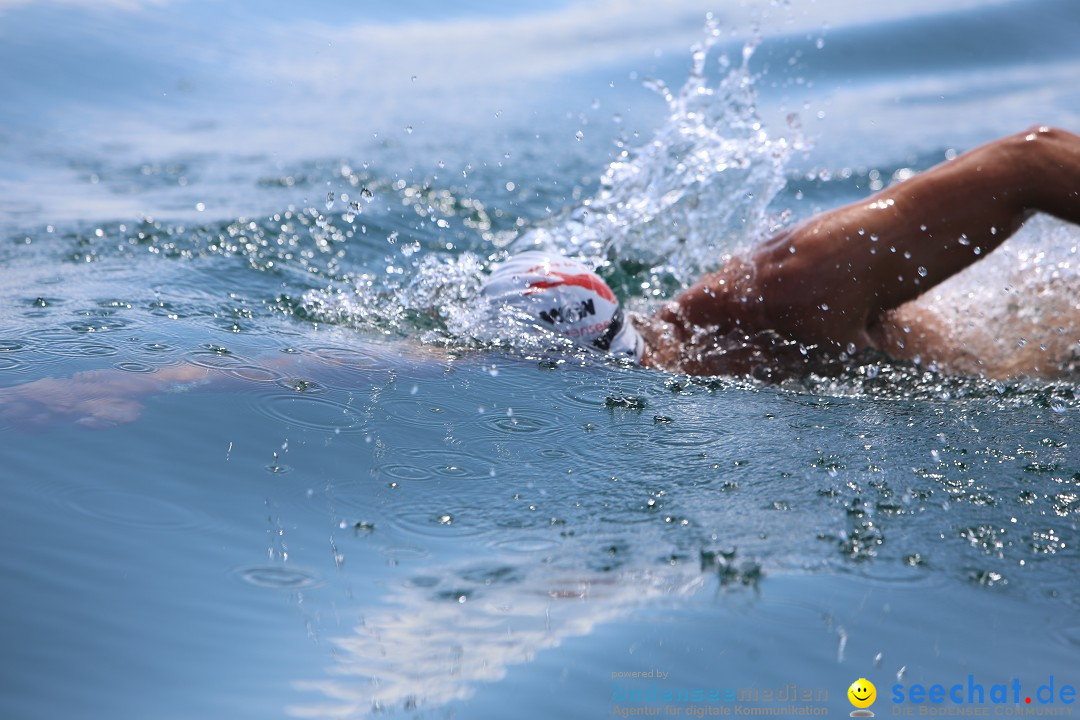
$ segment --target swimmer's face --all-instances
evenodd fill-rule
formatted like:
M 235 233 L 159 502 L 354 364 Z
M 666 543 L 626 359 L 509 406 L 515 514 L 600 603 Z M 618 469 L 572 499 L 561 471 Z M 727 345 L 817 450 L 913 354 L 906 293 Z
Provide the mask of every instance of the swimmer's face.
M 860 678 L 849 687 L 848 692 L 849 701 L 857 708 L 866 708 L 873 704 L 876 698 L 876 689 L 874 685 L 864 678 Z

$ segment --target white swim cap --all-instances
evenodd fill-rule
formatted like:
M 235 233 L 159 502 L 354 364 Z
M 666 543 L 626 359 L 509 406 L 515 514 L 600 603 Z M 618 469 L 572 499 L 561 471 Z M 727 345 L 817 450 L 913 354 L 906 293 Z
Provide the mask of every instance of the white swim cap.
M 537 251 L 530 251 L 512 257 L 495 268 L 483 286 L 483 294 L 496 304 L 513 307 L 525 313 L 541 327 L 547 327 L 574 340 L 584 346 L 640 361 L 644 348 L 644 343 L 632 325 L 625 317 L 613 292 L 600 276 L 578 261 Z

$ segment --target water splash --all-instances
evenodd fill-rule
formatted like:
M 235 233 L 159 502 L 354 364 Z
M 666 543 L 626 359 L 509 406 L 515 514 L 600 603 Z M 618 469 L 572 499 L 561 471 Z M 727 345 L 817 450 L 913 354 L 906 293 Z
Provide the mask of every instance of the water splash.
M 741 64 L 727 71 L 715 87 L 710 86 L 706 70 L 707 58 L 721 35 L 715 18 L 708 18 L 706 39 L 692 49 L 693 65 L 686 83 L 675 93 L 659 80 L 648 80 L 645 84 L 663 96 L 670 114 L 649 143 L 637 148 L 628 148 L 623 140 L 620 155 L 602 174 L 598 194 L 558 217 L 550 225 L 526 232 L 510 245 L 516 251 L 536 248 L 585 257 L 599 263 L 621 263 L 624 269 L 635 264 L 649 268 L 658 282 L 650 283 L 651 288 L 681 289 L 704 272 L 719 265 L 724 255 L 750 244 L 774 228 L 766 208 L 785 184 L 785 169 L 791 150 L 802 145 L 801 139 L 770 138 L 757 114 L 755 79 L 748 66 L 757 42 L 744 46 Z M 720 56 L 719 65 L 726 70 L 732 64 L 725 54 Z
M 642 305 L 673 294 L 722 261 L 724 255 L 754 242 L 774 228 L 766 208 L 785 184 L 785 167 L 792 149 L 801 146 L 801 140 L 770 139 L 756 111 L 755 79 L 748 66 L 757 42 L 744 46 L 741 63 L 734 67 L 725 54 L 718 59 L 724 75 L 711 86 L 705 64 L 721 35 L 716 19 L 708 18 L 705 40 L 692 49 L 693 66 L 682 88 L 673 92 L 660 79 L 645 82 L 664 98 L 669 116 L 647 144 L 633 149 L 621 138 L 619 157 L 602 173 L 598 193 L 541 225 L 520 232 L 485 232 L 485 247 L 494 250 L 485 260 L 496 261 L 506 256 L 498 247 L 513 252 L 538 249 L 579 257 L 599 268 L 624 296 Z M 315 319 L 353 325 L 395 325 L 403 318 L 421 318 L 425 341 L 503 346 L 531 350 L 560 343 L 550 336 L 538 340 L 533 332 L 523 331 L 521 320 L 505 313 L 493 314 L 478 295 L 485 258 L 467 253 L 453 256 L 430 254 L 414 258 L 409 286 L 395 287 L 381 296 L 366 287 L 309 292 L 304 297 L 304 310 Z

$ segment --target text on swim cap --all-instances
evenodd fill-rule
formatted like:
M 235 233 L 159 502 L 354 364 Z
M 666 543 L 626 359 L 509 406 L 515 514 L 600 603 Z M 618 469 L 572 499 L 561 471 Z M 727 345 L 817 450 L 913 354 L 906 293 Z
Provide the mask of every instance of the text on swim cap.
M 539 313 L 541 319 L 552 325 L 563 322 L 574 323 L 589 316 L 596 315 L 595 305 L 592 299 L 588 299 L 576 304 L 565 307 L 556 307 Z

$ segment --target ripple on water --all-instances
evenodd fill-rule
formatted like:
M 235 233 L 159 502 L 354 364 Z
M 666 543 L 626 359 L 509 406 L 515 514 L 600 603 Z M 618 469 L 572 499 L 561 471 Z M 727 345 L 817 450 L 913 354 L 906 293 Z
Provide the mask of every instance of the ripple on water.
M 33 346 L 34 342 L 32 339 L 23 339 L 0 339 L 0 355 L 11 353 L 17 353 L 28 349 Z
M 129 326 L 130 322 L 111 316 L 106 316 L 102 317 L 94 317 L 72 323 L 67 326 L 74 332 L 82 334 L 97 333 L 105 333 L 123 329 Z
M 378 466 L 372 471 L 375 476 L 383 476 L 401 481 L 422 481 L 432 479 L 435 475 L 433 471 L 413 465 L 391 463 Z
M 95 488 L 72 488 L 61 493 L 63 504 L 92 518 L 124 526 L 173 530 L 192 529 L 205 525 L 207 520 L 201 513 L 181 504 L 162 498 L 119 490 Z
M 406 398 L 381 398 L 378 405 L 378 414 L 413 426 L 440 427 L 452 423 L 456 428 L 459 424 L 472 422 L 473 418 L 465 416 L 460 413 L 442 406 L 419 400 L 414 397 Z
M 531 554 L 549 552 L 557 548 L 559 543 L 553 539 L 547 538 L 525 536 L 527 537 L 523 537 L 494 541 L 489 544 L 493 547 L 500 550 L 517 554 Z
M 560 448 L 546 448 L 538 451 L 539 456 L 549 460 L 564 460 L 573 456 L 568 450 Z
M 40 346 L 39 350 L 47 354 L 65 357 L 106 357 L 118 354 L 118 348 L 102 342 L 83 340 L 69 340 L 61 339 L 51 341 Z
M 0 372 L 14 370 L 26 367 L 26 363 L 20 359 L 15 357 L 6 357 L 0 354 Z
M 500 435 L 516 435 L 520 434 L 537 435 L 543 435 L 552 433 L 561 429 L 562 424 L 555 410 L 541 415 L 535 407 L 524 411 L 517 411 L 507 414 L 486 414 L 481 421 L 482 425 Z
M 363 370 L 374 370 L 383 369 L 393 366 L 381 358 L 353 347 L 328 345 L 310 348 L 307 352 L 312 355 L 335 365 L 352 369 Z
M 188 353 L 185 359 L 191 364 L 220 372 L 246 381 L 270 383 L 283 381 L 283 375 L 278 371 L 252 362 L 246 357 L 234 354 L 226 348 L 215 346 L 209 346 L 205 349 Z
M 462 507 L 455 507 L 445 511 L 418 510 L 395 513 L 390 517 L 390 526 L 412 535 L 418 535 L 422 538 L 472 538 L 491 532 L 492 527 L 488 519 L 488 512 Z
M 306 394 L 321 394 L 327 392 L 327 387 L 321 383 L 296 377 L 278 376 L 271 379 L 275 384 L 285 389 Z M 275 371 L 265 368 L 255 368 L 264 372 L 278 375 Z M 244 378 L 262 381 L 267 381 L 267 378 Z
M 561 394 L 564 399 L 580 407 L 595 408 L 612 408 L 611 398 L 622 395 L 609 385 L 593 384 L 582 384 L 567 387 Z
M 224 371 L 248 365 L 246 358 L 236 355 L 226 348 L 217 346 L 207 346 L 206 349 L 190 352 L 185 355 L 185 360 L 191 364 L 209 369 Z
M 287 590 L 298 590 L 316 587 L 322 584 L 322 580 L 316 571 L 302 568 L 273 565 L 253 566 L 238 568 L 234 574 L 244 582 L 258 587 Z
M 707 426 L 697 422 L 685 425 L 677 419 L 675 421 L 654 423 L 656 430 L 648 439 L 652 444 L 673 448 L 695 448 L 713 444 L 730 433 L 715 425 Z
M 157 368 L 151 365 L 142 362 L 134 361 L 127 362 L 120 362 L 114 363 L 114 367 L 125 372 L 138 373 L 151 373 L 155 372 Z
M 485 463 L 483 458 L 471 456 L 459 451 L 445 450 L 436 450 L 425 448 L 403 448 L 399 454 L 416 459 L 414 466 L 428 469 L 435 474 L 446 477 L 475 477 L 479 474 L 475 469 L 478 465 L 487 469 L 490 463 Z M 486 477 L 488 472 L 482 473 Z
M 355 408 L 320 395 L 311 395 L 294 392 L 290 393 L 274 392 L 261 395 L 256 399 L 255 409 L 266 417 L 292 425 L 313 430 L 331 433 L 358 433 L 363 431 L 364 421 L 362 413 Z
M 254 382 L 283 384 L 284 380 L 281 374 L 276 370 L 253 364 L 241 364 L 224 370 L 225 373 L 243 380 Z M 298 389 L 293 386 L 288 389 Z

